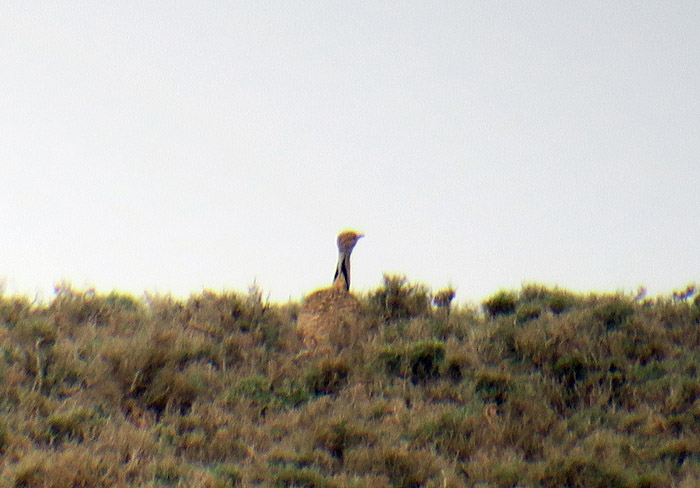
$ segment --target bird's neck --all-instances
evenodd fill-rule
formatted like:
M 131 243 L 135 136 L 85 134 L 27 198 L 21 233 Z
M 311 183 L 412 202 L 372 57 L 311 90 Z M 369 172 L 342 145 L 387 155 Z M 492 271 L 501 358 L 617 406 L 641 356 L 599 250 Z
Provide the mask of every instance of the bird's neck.
M 334 277 L 333 288 L 349 291 L 350 283 L 350 252 L 341 252 L 339 255 L 338 261 Z

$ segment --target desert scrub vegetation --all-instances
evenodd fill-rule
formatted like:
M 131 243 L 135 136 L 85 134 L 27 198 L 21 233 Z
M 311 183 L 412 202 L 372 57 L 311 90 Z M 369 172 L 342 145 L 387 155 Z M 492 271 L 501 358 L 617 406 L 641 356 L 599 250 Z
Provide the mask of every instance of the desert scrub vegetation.
M 298 303 L 266 303 L 256 286 L 244 293 L 203 291 L 182 301 L 163 294 L 137 298 L 116 292 L 105 295 L 60 284 L 49 304 L 36 304 L 24 297 L 0 295 L 0 486 L 45 488 L 73 486 L 136 487 L 524 487 L 695 487 L 700 476 L 700 303 L 689 286 L 685 292 L 653 299 L 617 294 L 579 294 L 534 284 L 497 292 L 479 307 L 453 306 L 454 289 L 447 288 L 432 294 L 428 286 L 410 283 L 405 277 L 385 276 L 383 285 L 359 298 L 363 310 L 356 330 L 338 334 L 332 351 L 308 355 L 295 332 Z

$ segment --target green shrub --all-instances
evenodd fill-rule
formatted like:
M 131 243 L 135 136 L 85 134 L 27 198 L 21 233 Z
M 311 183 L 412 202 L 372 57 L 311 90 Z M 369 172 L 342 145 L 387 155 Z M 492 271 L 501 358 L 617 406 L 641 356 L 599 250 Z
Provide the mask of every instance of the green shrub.
M 410 378 L 414 384 L 422 384 L 440 377 L 445 355 L 445 346 L 443 342 L 437 341 L 419 341 L 400 349 L 393 347 L 386 347 L 380 351 L 377 360 L 384 372 L 391 375 Z
M 347 423 L 344 421 L 340 421 L 327 426 L 320 432 L 316 433 L 315 438 L 317 446 L 321 447 L 328 451 L 334 458 L 342 459 L 346 448 L 348 445 L 348 432 Z
M 636 317 L 630 320 L 621 327 L 617 336 L 620 340 L 621 350 L 620 354 L 624 354 L 630 360 L 644 365 L 652 361 L 657 361 L 662 360 L 668 356 L 671 348 L 668 340 L 659 329 Z
M 524 327 L 518 327 L 513 330 L 511 338 L 514 356 L 519 360 L 525 360 L 536 367 L 541 368 L 553 362 L 559 354 L 557 344 L 552 338 L 552 321 L 544 320 Z
M 509 315 L 515 312 L 518 299 L 517 295 L 515 293 L 507 291 L 501 291 L 483 302 L 483 306 L 486 313 L 492 318 L 494 318 L 500 315 Z
M 444 363 L 442 376 L 450 379 L 454 383 L 458 383 L 462 381 L 471 365 L 471 361 L 469 357 L 465 355 L 455 355 L 448 358 Z
M 323 395 L 337 393 L 347 382 L 350 372 L 349 366 L 342 360 L 329 360 L 323 362 L 316 368 L 307 375 L 307 383 L 310 393 L 317 395 Z
M 430 295 L 426 286 L 410 284 L 404 276 L 389 275 L 385 274 L 383 286 L 369 294 L 369 302 L 383 315 L 386 322 L 392 322 L 405 319 L 424 316 L 428 314 L 430 310 Z
M 634 313 L 634 302 L 629 298 L 621 296 L 617 296 L 604 299 L 594 309 L 594 314 L 596 318 L 602 322 L 606 330 L 610 331 L 618 328 L 622 326 L 631 318 Z
M 536 304 L 524 304 L 517 308 L 516 321 L 520 324 L 539 318 L 541 311 L 541 307 Z
M 345 420 L 334 420 L 327 424 L 320 426 L 314 435 L 315 446 L 320 447 L 325 450 L 333 457 L 342 461 L 346 450 L 350 448 L 356 447 L 368 442 L 373 443 L 377 435 L 357 425 L 353 425 Z
M 520 293 L 520 301 L 524 303 L 528 303 L 532 302 L 539 303 L 545 302 L 551 297 L 552 293 L 546 286 L 540 284 L 534 283 L 529 283 L 522 286 Z
M 265 403 L 268 402 L 272 394 L 272 386 L 270 381 L 267 377 L 260 375 L 254 375 L 254 376 L 243 378 L 237 381 L 232 387 L 232 391 L 237 395 L 242 395 L 253 400 Z
M 140 301 L 129 295 L 113 291 L 104 298 L 104 304 L 115 310 L 123 311 L 136 312 L 140 313 L 144 311 L 144 306 Z
M 438 413 L 426 417 L 417 424 L 410 433 L 410 438 L 418 444 L 426 444 L 433 445 L 438 453 L 455 459 L 466 460 L 473 453 L 478 444 L 474 436 L 483 422 L 481 415 L 475 415 L 469 408 L 451 406 Z
M 240 473 L 240 469 L 236 465 L 226 464 L 221 464 L 216 467 L 214 471 L 218 478 L 224 482 L 224 488 L 233 488 L 240 485 L 242 481 L 242 477 Z
M 185 471 L 180 463 L 173 458 L 168 457 L 158 462 L 155 467 L 154 478 L 159 482 L 169 486 L 176 485 L 182 481 L 185 476 Z
M 439 377 L 441 364 L 445 356 L 445 347 L 442 342 L 432 341 L 425 341 L 414 344 L 408 352 L 407 357 L 409 362 L 408 366 L 410 371 L 411 379 L 414 383 L 423 383 L 432 379 Z
M 575 304 L 575 300 L 574 295 L 570 293 L 562 290 L 554 290 L 549 297 L 549 307 L 552 312 L 556 315 L 558 315 L 569 310 L 573 308 Z
M 499 488 L 515 488 L 519 486 L 519 481 L 523 480 L 523 467 L 519 464 L 512 465 L 499 465 L 494 471 L 494 478 Z
M 189 367 L 183 371 L 170 367 L 164 366 L 152 378 L 151 383 L 145 386 L 145 390 L 141 398 L 147 407 L 159 414 L 169 407 L 177 409 L 182 415 L 186 415 L 197 398 L 202 394 L 208 391 L 204 376 L 196 373 L 197 367 Z
M 580 387 L 588 377 L 590 370 L 589 364 L 576 354 L 558 359 L 551 369 L 551 373 L 562 387 L 562 404 L 557 406 L 561 409 L 572 409 L 578 407 L 585 393 L 584 389 Z
M 485 403 L 495 403 L 497 406 L 502 404 L 507 400 L 508 395 L 512 388 L 512 379 L 507 375 L 500 372 L 482 371 L 476 374 L 475 393 L 479 395 Z
M 15 326 L 13 330 L 13 336 L 19 340 L 24 345 L 29 348 L 36 349 L 49 347 L 55 342 L 58 332 L 55 326 L 49 318 L 36 316 L 20 320 Z
M 507 402 L 500 407 L 501 414 L 499 418 L 502 428 L 502 437 L 499 442 L 512 448 L 527 462 L 539 461 L 546 458 L 547 448 L 543 440 L 549 437 L 554 429 L 559 425 L 559 419 L 540 390 L 531 384 L 514 384 L 508 393 Z
M 262 300 L 262 291 L 257 287 L 252 285 L 247 295 L 230 292 L 219 294 L 205 289 L 201 294 L 191 296 L 185 305 L 184 312 L 192 321 L 198 324 L 208 324 L 228 332 L 253 332 L 258 330 L 260 326 L 266 324 L 270 309 Z M 270 330 L 266 333 L 274 335 L 274 331 Z
M 438 309 L 443 309 L 449 311 L 451 303 L 455 296 L 455 292 L 454 288 L 450 287 L 445 289 L 438 291 L 433 298 L 433 302 Z
M 569 356 L 558 359 L 552 367 L 552 373 L 563 386 L 568 390 L 572 390 L 578 382 L 585 380 L 589 371 L 589 367 L 587 362 L 577 355 Z
M 391 449 L 383 452 L 380 461 L 383 465 L 383 471 L 388 477 L 393 487 L 400 488 L 417 488 L 425 485 L 429 478 L 433 475 L 435 471 L 431 464 L 429 454 L 422 452 L 409 452 L 397 449 Z
M 680 466 L 688 460 L 698 464 L 700 461 L 700 440 L 695 436 L 692 438 L 687 438 L 685 437 L 669 441 L 659 448 L 657 452 L 657 456 L 662 459 L 666 459 L 672 461 L 676 466 Z
M 404 356 L 403 352 L 389 346 L 384 348 L 379 352 L 378 361 L 382 368 L 386 373 L 386 374 L 399 376 L 404 375 L 403 367 L 404 361 Z
M 34 453 L 23 457 L 13 471 L 13 475 L 14 481 L 13 486 L 17 488 L 45 486 L 47 484 L 46 471 L 46 462 L 45 457 L 38 453 Z
M 70 440 L 75 441 L 82 442 L 85 438 L 90 429 L 95 422 L 94 415 L 82 408 L 78 408 L 63 412 L 52 413 L 47 419 L 46 424 L 47 436 L 51 444 Z
M 492 351 L 495 361 L 492 360 L 488 361 L 497 363 L 505 357 L 512 358 L 517 355 L 516 343 L 515 339 L 519 331 L 523 328 L 509 317 L 502 316 L 495 321 L 492 334 L 491 340 L 487 348 Z
M 90 321 L 101 322 L 103 317 L 102 310 L 103 303 L 97 295 L 94 289 L 90 289 L 85 291 L 74 290 L 70 284 L 64 282 L 54 286 L 55 296 L 50 305 L 50 310 L 59 323 L 64 325 L 68 324 L 80 326 Z
M 32 313 L 33 307 L 31 302 L 25 297 L 7 297 L 0 293 L 0 326 L 4 325 L 10 328 L 14 327 L 18 321 L 25 319 Z
M 294 378 L 290 378 L 286 381 L 274 387 L 269 378 L 259 375 L 243 378 L 234 384 L 228 394 L 228 399 L 227 403 L 235 408 L 237 399 L 244 399 L 260 410 L 274 409 L 274 410 L 298 407 L 308 401 L 310 397 L 306 386 L 297 384 Z

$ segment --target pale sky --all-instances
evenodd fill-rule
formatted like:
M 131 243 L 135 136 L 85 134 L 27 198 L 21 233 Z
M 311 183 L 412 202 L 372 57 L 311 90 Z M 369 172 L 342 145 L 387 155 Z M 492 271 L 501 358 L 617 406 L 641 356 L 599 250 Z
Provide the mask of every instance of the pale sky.
M 63 280 L 106 293 L 114 289 L 138 295 L 146 291 L 186 297 L 203 289 L 245 291 L 254 280 L 274 301 L 298 300 L 311 290 L 330 284 L 336 261 L 335 235 L 344 228 L 366 233 L 353 253 L 352 288 L 363 292 L 380 286 L 383 272 L 403 274 L 436 290 L 452 283 L 461 302 L 477 302 L 499 290 L 534 282 L 581 291 L 633 291 L 643 284 L 652 293 L 666 293 L 700 279 L 700 1 L 667 2 L 554 1 L 542 2 L 422 2 L 0 1 L 0 274 L 7 292 L 52 297 L 53 284 Z

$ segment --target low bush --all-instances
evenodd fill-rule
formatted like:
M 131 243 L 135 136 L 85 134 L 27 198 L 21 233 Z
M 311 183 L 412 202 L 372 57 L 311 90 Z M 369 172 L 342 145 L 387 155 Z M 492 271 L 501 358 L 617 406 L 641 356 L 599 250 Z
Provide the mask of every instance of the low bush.
M 494 318 L 500 315 L 509 315 L 515 312 L 518 301 L 518 297 L 515 293 L 507 291 L 500 291 L 483 302 L 483 306 L 485 311 L 490 317 Z
M 405 276 L 388 275 L 384 274 L 384 285 L 370 294 L 369 299 L 375 310 L 383 316 L 385 321 L 388 322 L 424 316 L 430 312 L 430 295 L 427 287 L 422 285 L 410 284 Z

